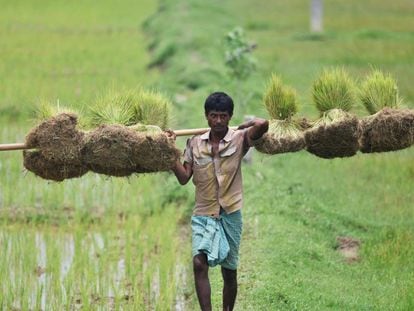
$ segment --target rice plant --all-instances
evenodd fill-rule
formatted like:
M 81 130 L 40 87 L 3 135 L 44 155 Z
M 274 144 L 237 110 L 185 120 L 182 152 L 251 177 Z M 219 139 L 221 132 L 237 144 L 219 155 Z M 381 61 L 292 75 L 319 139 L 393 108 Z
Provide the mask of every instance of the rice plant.
M 89 114 L 88 119 L 90 126 L 98 126 L 104 124 L 118 124 L 127 126 L 133 124 L 134 116 L 134 104 L 135 96 L 134 92 L 129 91 L 125 92 L 118 92 L 111 89 L 107 94 L 100 96 L 92 107 Z
M 292 88 L 283 84 L 281 78 L 273 74 L 272 74 L 271 78 L 265 92 L 264 97 L 264 104 L 272 120 L 273 119 L 281 120 L 290 119 L 298 110 L 298 101 L 296 91 Z
M 36 120 L 41 121 L 43 121 L 58 114 L 63 113 L 68 113 L 75 114 L 79 116 L 81 112 L 73 108 L 70 108 L 65 105 L 61 104 L 59 100 L 56 101 L 56 103 L 42 99 L 43 100 L 40 100 L 36 108 L 35 109 L 35 116 Z
M 326 126 L 332 123 L 335 123 L 347 120 L 350 116 L 351 115 L 347 112 L 341 109 L 340 109 L 335 108 L 330 110 L 323 112 L 320 118 L 314 122 L 313 126 L 316 127 L 320 125 Z
M 269 121 L 269 133 L 271 133 L 274 138 L 284 138 L 288 137 L 293 138 L 298 138 L 303 136 L 299 126 L 298 124 L 290 120 L 275 120 L 275 119 Z
M 334 68 L 329 70 L 324 70 L 317 80 L 313 84 L 312 94 L 313 100 L 318 110 L 322 113 L 336 108 L 345 111 L 350 111 L 357 99 L 354 82 L 348 74 L 343 68 Z
M 78 116 L 78 123 L 81 128 L 86 126 L 85 118 L 82 118 L 82 110 L 78 110 L 73 108 L 69 108 L 65 105 L 62 105 L 58 99 L 55 103 L 43 99 L 39 103 L 35 109 L 34 114 L 35 115 L 34 119 L 36 123 L 44 121 L 59 114 L 64 113 L 73 114 Z
M 169 116 L 171 107 L 171 103 L 165 96 L 158 92 L 152 90 L 150 91 L 142 89 L 136 93 L 136 96 L 133 109 L 134 113 L 134 123 L 138 123 L 146 125 L 154 125 L 164 129 L 168 126 Z
M 91 126 L 97 126 L 103 124 L 118 124 L 127 126 L 131 126 L 137 130 L 142 131 L 152 131 L 166 128 L 168 123 L 171 102 L 158 92 L 141 89 L 133 89 L 120 92 L 117 92 L 112 90 L 104 96 L 101 96 L 90 111 L 89 122 Z
M 401 101 L 399 97 L 399 93 L 396 81 L 390 74 L 386 75 L 379 70 L 374 70 L 363 82 L 360 89 L 359 96 L 362 103 L 370 114 L 374 114 L 380 110 L 385 107 L 396 108 L 400 105 Z

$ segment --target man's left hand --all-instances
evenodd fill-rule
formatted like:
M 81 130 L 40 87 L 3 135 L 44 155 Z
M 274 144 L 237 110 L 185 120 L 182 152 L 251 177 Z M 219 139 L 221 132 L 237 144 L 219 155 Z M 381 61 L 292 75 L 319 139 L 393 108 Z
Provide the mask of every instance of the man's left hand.
M 176 140 L 176 135 L 174 131 L 170 129 L 166 129 L 165 131 L 164 129 L 164 133 L 169 137 L 174 138 L 172 139 Z

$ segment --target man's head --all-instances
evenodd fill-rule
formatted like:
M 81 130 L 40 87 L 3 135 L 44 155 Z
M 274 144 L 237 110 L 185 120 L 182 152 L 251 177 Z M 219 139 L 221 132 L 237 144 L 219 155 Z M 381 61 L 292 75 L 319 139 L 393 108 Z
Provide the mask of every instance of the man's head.
M 225 93 L 221 92 L 215 92 L 208 96 L 205 102 L 205 115 L 209 125 L 211 129 L 214 133 L 223 134 L 227 132 L 228 125 L 233 113 L 234 104 L 232 98 Z
M 209 112 L 213 110 L 215 111 L 226 112 L 228 113 L 230 117 L 233 115 L 233 110 L 234 106 L 232 98 L 230 96 L 223 92 L 215 92 L 211 94 L 210 94 L 207 98 L 204 105 L 205 111 L 205 115 L 207 116 Z

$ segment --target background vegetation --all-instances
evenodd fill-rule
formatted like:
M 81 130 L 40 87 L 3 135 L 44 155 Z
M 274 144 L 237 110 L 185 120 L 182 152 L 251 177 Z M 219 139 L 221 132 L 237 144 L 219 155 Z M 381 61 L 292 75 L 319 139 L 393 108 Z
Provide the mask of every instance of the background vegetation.
M 390 73 L 396 78 L 406 106 L 414 108 L 414 92 L 410 85 L 414 77 L 413 67 L 414 59 L 413 6 L 408 0 L 386 1 L 325 1 L 324 32 L 320 34 L 309 33 L 309 1 L 226 1 L 164 0 L 156 4 L 150 1 L 101 2 L 97 5 L 89 0 L 81 4 L 43 0 L 35 4 L 25 1 L 2 1 L 0 15 L 1 52 L 0 117 L 3 126 L 0 132 L 1 142 L 19 142 L 34 124 L 29 122 L 35 105 L 41 99 L 55 100 L 76 108 L 85 107 L 108 88 L 152 86 L 168 94 L 174 102 L 174 128 L 200 127 L 205 125 L 202 108 L 203 100 L 209 92 L 220 89 L 233 95 L 237 103 L 233 124 L 241 122 L 245 114 L 267 117 L 262 101 L 263 92 L 271 73 L 276 73 L 297 90 L 302 104 L 299 115 L 314 118 L 319 114 L 311 103 L 311 85 L 324 67 L 343 66 L 357 79 L 361 79 L 374 67 Z M 354 156 L 348 159 L 323 160 L 304 152 L 267 157 L 255 153 L 253 165 L 244 167 L 245 201 L 244 216 L 245 228 L 241 251 L 240 286 L 237 308 L 243 310 L 408 310 L 414 308 L 414 268 L 412 260 L 414 247 L 414 175 L 413 148 L 397 152 Z M 110 179 L 90 174 L 78 180 L 50 183 L 23 172 L 21 155 L 16 152 L 2 152 L 0 156 L 0 210 L 1 216 L 0 243 L 3 255 L 0 264 L 1 278 L 12 281 L 2 283 L 0 305 L 23 307 L 27 304 L 64 305 L 100 306 L 111 308 L 117 305 L 146 309 L 194 309 L 197 303 L 192 286 L 188 225 L 192 204 L 192 186 L 179 187 L 171 174 L 159 174 L 122 179 Z M 256 71 L 243 81 L 233 80 L 225 64 L 225 35 L 239 25 L 257 46 L 253 53 L 257 61 Z M 62 273 L 57 253 L 68 235 L 73 237 L 74 255 L 63 289 L 56 281 Z M 348 264 L 337 250 L 337 236 L 348 236 L 360 240 L 359 260 Z M 221 284 L 219 269 L 212 269 L 212 285 L 215 310 L 221 305 Z M 99 260 L 86 253 L 92 243 L 102 245 Z M 126 261 L 122 287 L 117 281 L 117 264 Z M 360 116 L 367 114 L 360 103 L 353 111 Z M 40 259 L 42 240 L 46 246 L 46 260 Z M 94 241 L 93 233 L 103 237 L 103 243 Z M 181 148 L 186 140 L 181 139 L 177 143 Z

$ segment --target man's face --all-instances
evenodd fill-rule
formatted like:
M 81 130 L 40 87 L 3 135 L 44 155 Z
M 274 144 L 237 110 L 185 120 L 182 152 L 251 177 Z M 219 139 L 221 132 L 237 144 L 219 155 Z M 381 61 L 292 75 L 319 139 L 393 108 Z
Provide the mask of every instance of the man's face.
M 209 127 L 215 132 L 225 132 L 227 129 L 231 117 L 228 112 L 226 112 L 213 110 L 208 112 L 208 114 L 206 114 L 206 118 L 208 122 Z

